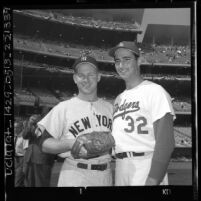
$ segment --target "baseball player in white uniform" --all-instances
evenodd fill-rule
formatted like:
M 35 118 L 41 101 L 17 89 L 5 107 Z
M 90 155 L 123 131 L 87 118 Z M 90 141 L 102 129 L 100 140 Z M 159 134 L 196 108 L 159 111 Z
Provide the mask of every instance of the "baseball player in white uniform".
M 139 61 L 140 53 L 135 43 L 130 41 L 123 41 L 109 51 L 109 55 L 114 58 L 116 71 L 125 82 L 126 88 L 116 99 L 114 104 L 113 121 L 113 127 L 112 134 L 115 140 L 116 145 L 115 150 L 116 161 L 115 178 L 115 186 L 132 186 L 155 185 L 168 185 L 167 169 L 171 155 L 174 149 L 175 144 L 173 132 L 173 120 L 175 116 L 169 95 L 162 86 L 147 80 L 145 80 L 140 76 Z
M 106 132 L 111 131 L 112 125 L 112 114 L 113 108 L 110 103 L 97 97 L 97 84 L 100 80 L 100 75 L 98 71 L 98 66 L 96 61 L 93 57 L 87 56 L 82 56 L 74 63 L 73 67 L 75 71 L 73 78 L 78 88 L 79 92 L 77 96 L 65 101 L 61 102 L 57 105 L 38 123 L 38 129 L 43 131 L 41 143 L 43 151 L 49 153 L 60 154 L 60 156 L 65 158 L 63 165 L 60 172 L 58 183 L 58 187 L 74 186 L 75 187 L 98 186 L 112 186 L 112 177 L 110 165 L 111 160 L 111 156 L 109 153 L 90 159 L 74 159 L 70 151 L 77 137 L 83 134 L 92 132 L 93 131 L 102 131 Z M 83 155 L 86 150 L 83 149 Z

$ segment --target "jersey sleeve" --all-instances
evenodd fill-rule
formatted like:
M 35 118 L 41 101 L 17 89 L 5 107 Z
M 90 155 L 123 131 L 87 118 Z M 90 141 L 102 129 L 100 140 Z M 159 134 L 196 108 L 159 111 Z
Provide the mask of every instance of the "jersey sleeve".
M 151 106 L 150 104 L 151 111 L 151 115 L 152 123 L 163 117 L 166 113 L 171 113 L 169 114 L 173 115 L 173 119 L 177 118 L 175 116 L 175 115 L 171 100 L 171 98 L 168 92 L 162 87 L 158 85 L 159 86 L 155 87 L 153 91 L 151 91 L 152 95 L 151 96 Z
M 42 126 L 43 130 L 46 129 L 51 136 L 57 139 L 60 139 L 61 135 L 62 136 L 66 120 L 65 119 L 65 107 L 64 109 L 63 104 L 60 103 L 54 107 L 41 121 L 39 121 L 37 125 L 41 128 Z

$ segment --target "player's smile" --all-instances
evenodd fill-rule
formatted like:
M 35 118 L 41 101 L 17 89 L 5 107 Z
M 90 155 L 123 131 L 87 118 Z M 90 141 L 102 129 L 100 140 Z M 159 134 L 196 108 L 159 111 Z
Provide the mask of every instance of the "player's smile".
M 129 70 L 128 68 L 123 68 L 119 67 L 121 68 L 117 68 L 117 71 L 120 75 L 125 76 L 126 74 Z
M 89 83 L 81 83 L 80 86 L 85 90 L 89 90 L 91 86 L 91 84 Z

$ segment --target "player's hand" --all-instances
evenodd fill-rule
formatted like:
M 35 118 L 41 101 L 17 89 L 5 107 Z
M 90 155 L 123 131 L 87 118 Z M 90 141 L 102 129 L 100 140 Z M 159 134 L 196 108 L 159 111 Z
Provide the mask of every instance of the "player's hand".
M 146 186 L 150 186 L 159 185 L 157 180 L 153 178 L 149 177 L 147 177 L 145 184 Z
M 79 158 L 87 158 L 87 154 L 88 154 L 86 149 L 82 146 L 80 149 L 79 154 Z M 75 142 L 75 140 L 72 140 L 72 147 Z
M 37 138 L 41 136 L 43 132 L 42 131 L 40 128 L 41 127 L 36 127 L 35 132 L 34 133 Z
M 90 133 L 86 133 L 77 137 L 75 142 L 72 147 L 71 152 L 71 154 L 75 159 L 82 158 L 86 159 L 93 158 L 106 154 L 111 148 L 115 146 L 115 142 L 113 136 L 108 132 L 100 132 L 94 131 Z M 85 153 L 84 151 L 84 156 L 86 153 L 87 157 L 81 157 L 80 154 L 80 150 L 81 148 L 85 148 L 87 152 Z
M 86 149 L 83 147 L 81 147 L 79 154 L 80 158 L 87 158 L 87 154 L 88 154 Z

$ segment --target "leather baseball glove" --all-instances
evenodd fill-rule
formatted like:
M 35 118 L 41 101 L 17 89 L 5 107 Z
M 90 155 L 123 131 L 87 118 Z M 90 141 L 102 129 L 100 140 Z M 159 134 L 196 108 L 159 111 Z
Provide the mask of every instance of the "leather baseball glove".
M 82 158 L 87 159 L 97 157 L 105 154 L 111 150 L 111 149 L 115 144 L 115 142 L 113 136 L 108 132 L 91 132 L 93 133 L 89 133 L 78 136 L 71 150 L 71 154 L 75 159 Z M 81 154 L 80 150 L 84 148 L 83 147 L 85 148 L 86 152 L 85 154 Z

